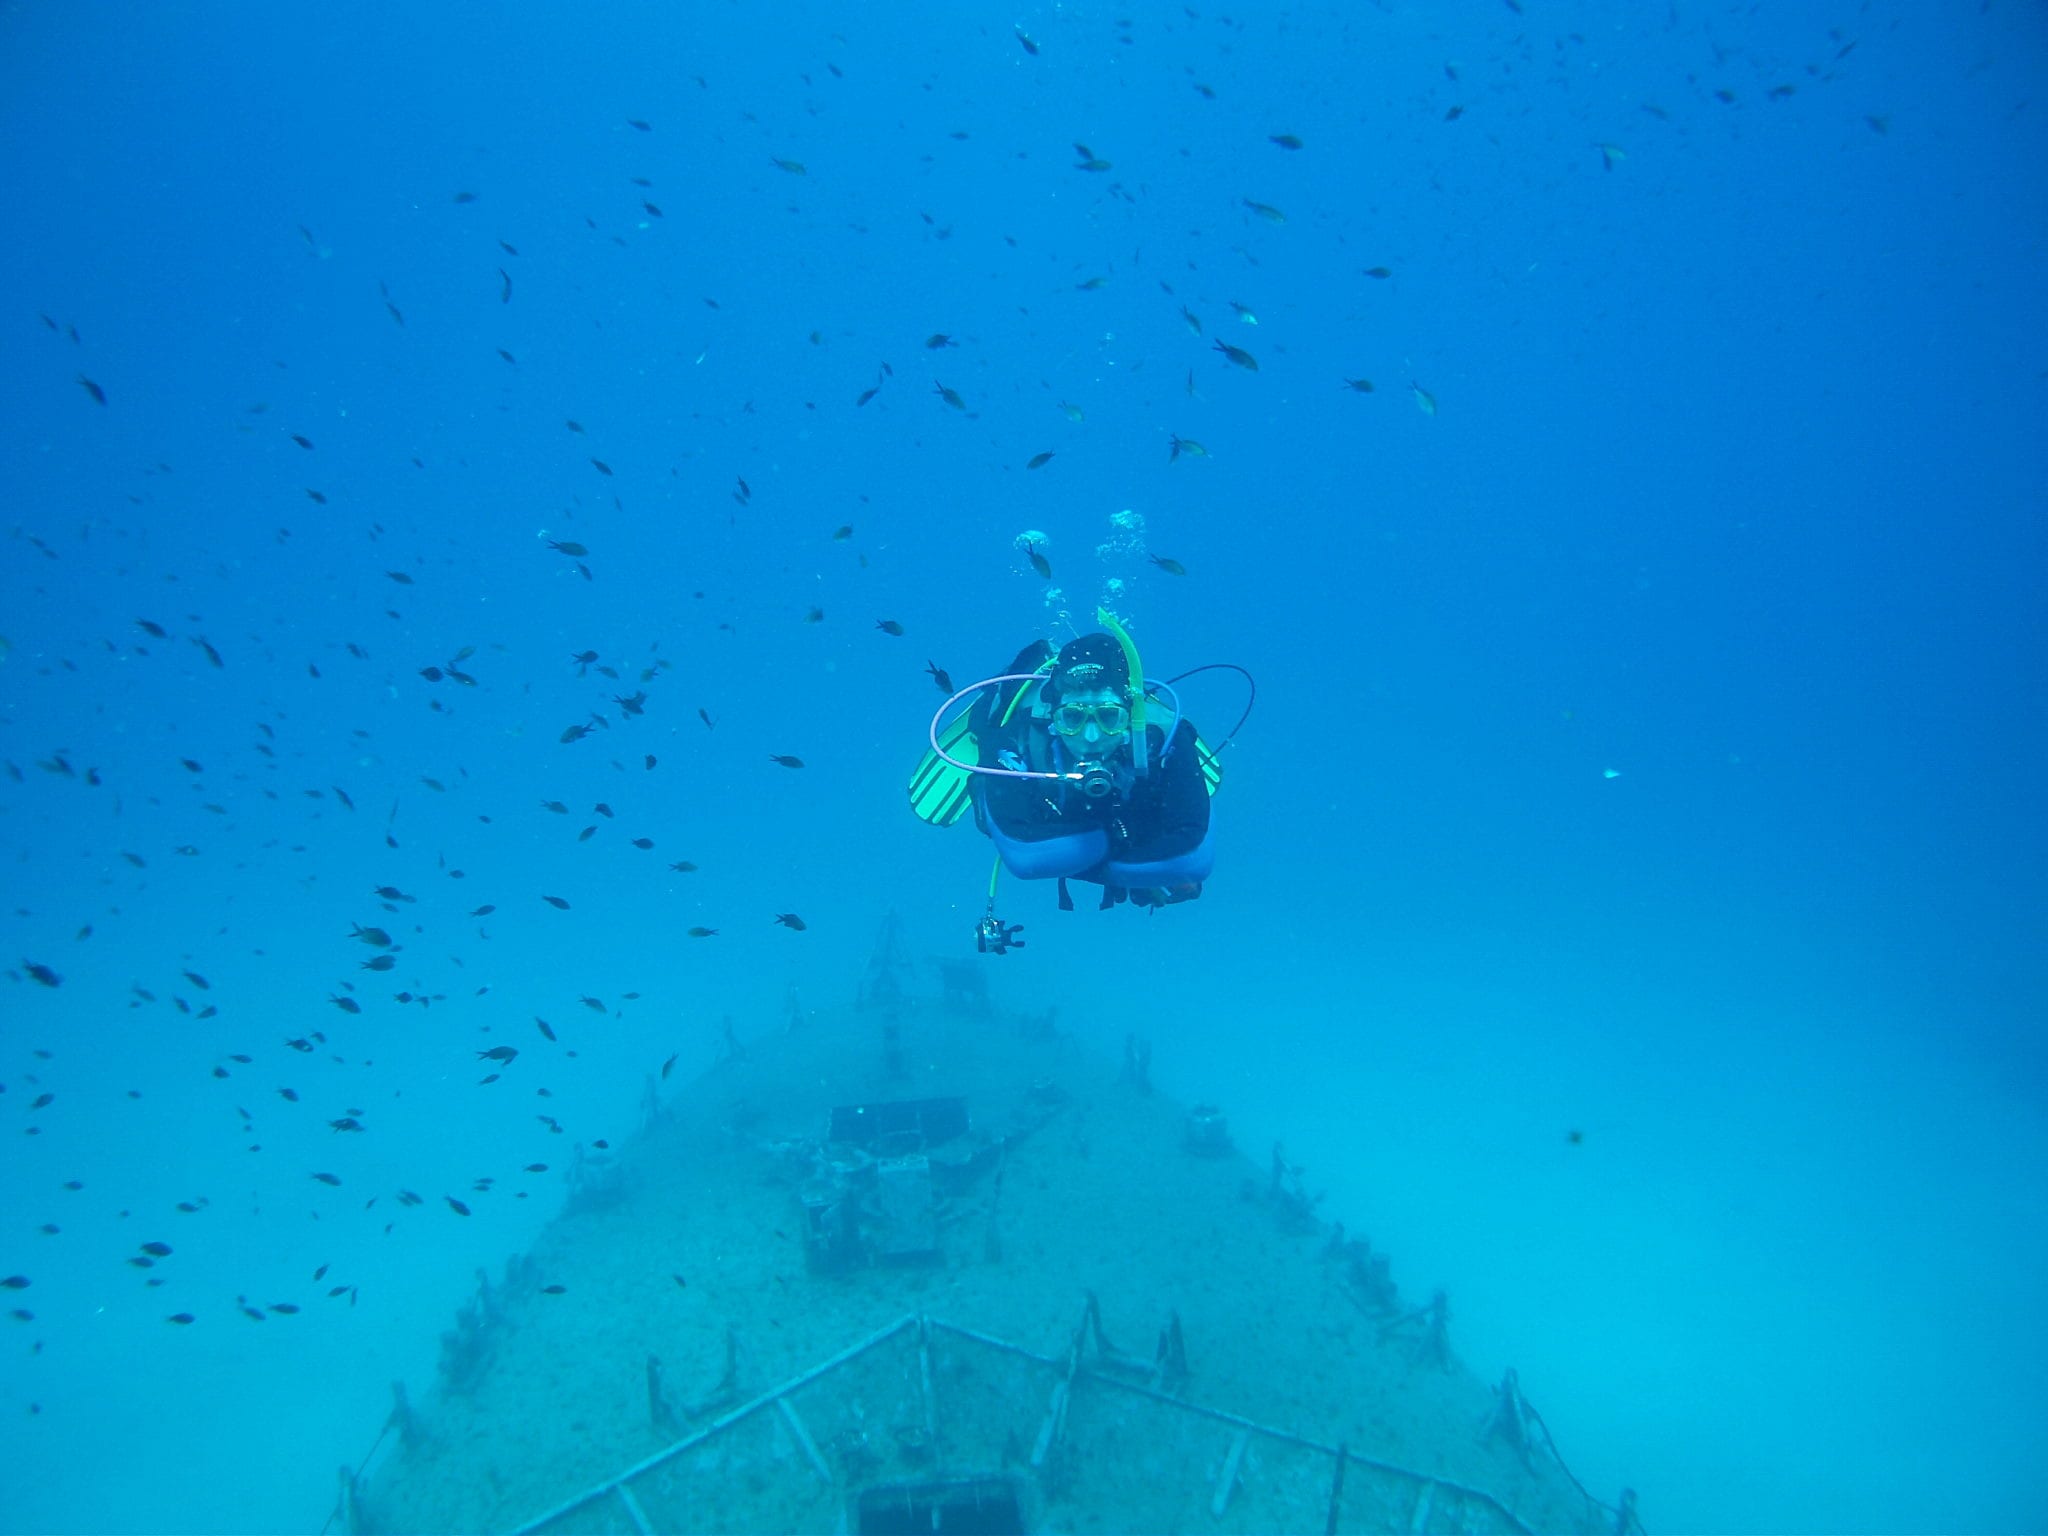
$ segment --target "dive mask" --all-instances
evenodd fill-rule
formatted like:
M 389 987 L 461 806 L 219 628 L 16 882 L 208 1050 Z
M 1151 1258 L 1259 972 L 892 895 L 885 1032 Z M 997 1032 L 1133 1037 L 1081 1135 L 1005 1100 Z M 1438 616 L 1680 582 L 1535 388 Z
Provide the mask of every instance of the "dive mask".
M 1063 736 L 1079 737 L 1092 722 L 1100 734 L 1105 737 L 1124 734 L 1130 729 L 1132 711 L 1120 701 L 1097 704 L 1062 703 L 1054 708 L 1049 723 L 1051 730 Z

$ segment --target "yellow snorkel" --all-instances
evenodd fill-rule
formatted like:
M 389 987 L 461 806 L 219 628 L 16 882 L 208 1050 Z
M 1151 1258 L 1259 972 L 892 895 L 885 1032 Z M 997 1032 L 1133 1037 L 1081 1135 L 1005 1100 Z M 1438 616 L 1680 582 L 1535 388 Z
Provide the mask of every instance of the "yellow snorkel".
M 1141 777 L 1147 772 L 1146 687 L 1138 651 L 1131 637 L 1113 614 L 1104 607 L 1098 606 L 1095 619 L 1118 643 L 1125 657 L 1130 685 L 1131 748 L 1134 769 Z

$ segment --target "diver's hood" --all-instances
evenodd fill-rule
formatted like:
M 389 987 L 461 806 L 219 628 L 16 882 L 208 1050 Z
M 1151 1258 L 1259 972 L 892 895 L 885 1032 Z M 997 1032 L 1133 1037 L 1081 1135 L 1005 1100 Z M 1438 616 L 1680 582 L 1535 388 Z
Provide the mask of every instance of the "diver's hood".
M 1060 650 L 1040 694 L 1049 702 L 1056 702 L 1066 691 L 1082 692 L 1105 688 L 1114 690 L 1128 697 L 1131 692 L 1130 667 L 1124 646 L 1109 633 L 1097 632 L 1076 637 Z

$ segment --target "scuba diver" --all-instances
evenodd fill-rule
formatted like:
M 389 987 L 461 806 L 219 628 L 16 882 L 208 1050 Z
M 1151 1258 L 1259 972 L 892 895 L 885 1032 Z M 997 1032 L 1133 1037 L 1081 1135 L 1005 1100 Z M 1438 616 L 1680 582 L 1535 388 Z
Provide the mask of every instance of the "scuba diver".
M 934 825 L 952 825 L 971 804 L 978 827 L 995 843 L 998 857 L 976 946 L 987 954 L 1022 946 L 1021 925 L 1003 923 L 995 914 L 995 886 L 1004 869 L 1020 879 L 1057 879 L 1061 909 L 1072 910 L 1068 880 L 1099 884 L 1103 910 L 1125 901 L 1153 910 L 1197 898 L 1213 868 L 1209 802 L 1222 776 L 1216 755 L 1182 713 L 1173 682 L 1213 667 L 1244 671 L 1225 662 L 1198 667 L 1164 683 L 1144 678 L 1134 643 L 1112 614 L 1098 608 L 1099 631 L 1078 636 L 1056 653 L 1043 639 L 1026 646 L 1005 672 L 954 693 L 932 718 L 931 747 L 908 786 L 914 812 Z M 948 722 L 947 711 L 970 696 L 973 704 Z M 1223 744 L 1227 746 L 1250 713 L 1250 705 Z

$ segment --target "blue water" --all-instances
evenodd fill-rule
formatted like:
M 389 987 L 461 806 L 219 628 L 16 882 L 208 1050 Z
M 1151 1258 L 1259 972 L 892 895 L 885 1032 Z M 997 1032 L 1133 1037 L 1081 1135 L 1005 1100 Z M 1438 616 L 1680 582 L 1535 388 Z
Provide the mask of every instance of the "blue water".
M 0 566 L 0 845 L 9 871 L 0 992 L 0 1274 L 25 1277 L 0 1332 L 0 1527 L 21 1532 L 314 1530 L 403 1380 L 428 1397 L 438 1333 L 472 1284 L 546 1221 L 572 1144 L 626 1136 L 650 1074 L 702 1070 L 721 1032 L 841 1003 L 888 909 L 920 958 L 963 955 L 982 907 L 987 845 L 916 823 L 901 796 L 937 694 L 927 661 L 964 683 L 1088 620 L 1112 579 L 1154 676 L 1228 659 L 1260 685 L 1214 810 L 1222 861 L 1202 900 L 1152 917 L 1005 888 L 1030 948 L 991 964 L 1005 997 L 1111 1044 L 1138 1028 L 1172 1091 L 1220 1098 L 1248 1147 L 1279 1141 L 1412 1294 L 1447 1288 L 1459 1354 L 1489 1380 L 1510 1363 L 1589 1488 L 1636 1487 L 1651 1530 L 2024 1531 L 2048 1527 L 2044 1044 L 2044 149 L 2039 8 L 1525 4 L 1075 8 L 638 6 L 141 7 L 76 2 L 0 16 L 5 546 Z M 1242 708 L 1230 673 L 1191 680 L 1187 707 L 1214 740 Z M 398 963 L 376 974 L 351 924 L 387 927 Z M 1125 509 L 1143 518 L 1143 547 L 1105 550 Z M 1040 532 L 1053 591 L 1015 545 Z

